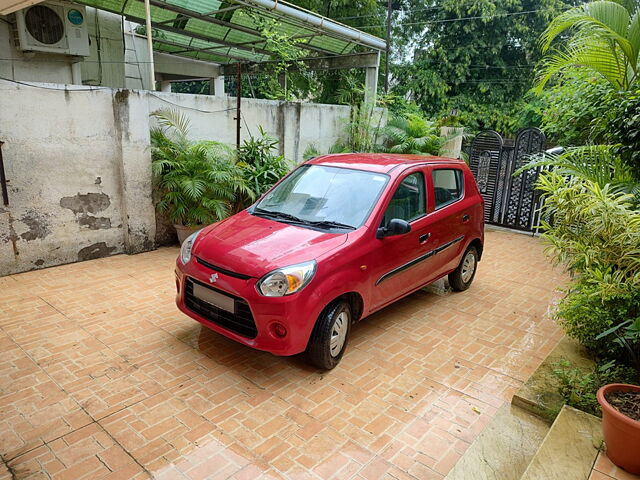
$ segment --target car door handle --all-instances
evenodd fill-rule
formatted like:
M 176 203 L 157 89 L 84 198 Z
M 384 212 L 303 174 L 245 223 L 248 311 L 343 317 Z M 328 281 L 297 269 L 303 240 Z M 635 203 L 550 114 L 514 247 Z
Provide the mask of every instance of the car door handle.
M 426 233 L 419 236 L 419 242 L 422 244 L 426 243 L 430 237 L 431 234 L 430 233 Z
M 466 214 L 462 216 L 462 221 L 463 223 L 467 223 L 470 219 L 470 216 L 467 214 Z

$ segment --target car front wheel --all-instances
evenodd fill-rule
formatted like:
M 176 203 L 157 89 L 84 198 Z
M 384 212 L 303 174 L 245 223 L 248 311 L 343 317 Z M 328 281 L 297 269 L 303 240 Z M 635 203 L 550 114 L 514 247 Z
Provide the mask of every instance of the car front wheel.
M 463 291 L 468 289 L 474 279 L 477 268 L 478 260 L 478 255 L 477 250 L 474 246 L 470 246 L 465 252 L 459 265 L 448 277 L 449 283 L 454 291 Z
M 321 314 L 317 321 L 311 336 L 307 349 L 307 354 L 311 363 L 319 368 L 327 370 L 334 368 L 340 361 L 346 348 L 351 327 L 351 309 L 349 303 L 342 300 L 330 304 Z

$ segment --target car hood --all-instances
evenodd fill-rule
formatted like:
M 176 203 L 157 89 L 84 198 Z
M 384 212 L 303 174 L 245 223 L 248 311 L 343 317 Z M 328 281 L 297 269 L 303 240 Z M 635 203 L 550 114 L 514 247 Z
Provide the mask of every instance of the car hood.
M 347 239 L 347 234 L 327 233 L 251 215 L 247 212 L 243 211 L 206 229 L 194 246 L 193 252 L 195 256 L 222 269 L 232 272 L 258 278 L 275 269 L 317 258 L 343 244 Z

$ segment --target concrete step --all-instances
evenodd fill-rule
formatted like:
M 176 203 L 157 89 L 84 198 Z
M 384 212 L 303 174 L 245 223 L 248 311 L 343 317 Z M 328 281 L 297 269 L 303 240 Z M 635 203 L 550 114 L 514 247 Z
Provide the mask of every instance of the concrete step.
M 584 480 L 588 478 L 602 444 L 601 422 L 599 418 L 564 405 L 541 445 L 522 476 L 520 480 Z
M 548 423 L 518 407 L 506 403 L 498 412 L 492 421 L 483 431 L 465 453 L 446 477 L 446 480 L 518 480 L 526 469 L 542 442 L 549 429 Z
M 591 371 L 594 367 L 594 362 L 587 354 L 585 349 L 575 341 L 564 336 L 557 345 L 526 382 L 512 398 L 512 404 L 520 407 L 544 419 L 550 424 L 554 421 L 564 404 L 564 399 L 558 392 L 559 383 L 553 373 L 557 363 L 563 359 L 569 361 L 573 368 L 579 368 L 585 371 Z

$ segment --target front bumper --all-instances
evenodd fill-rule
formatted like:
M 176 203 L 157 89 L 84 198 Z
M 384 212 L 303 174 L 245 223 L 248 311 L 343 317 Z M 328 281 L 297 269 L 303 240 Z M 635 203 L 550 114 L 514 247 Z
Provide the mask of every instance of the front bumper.
M 195 256 L 185 265 L 178 259 L 176 263 L 176 285 L 177 289 L 176 304 L 181 311 L 207 327 L 247 346 L 282 356 L 294 355 L 305 351 L 313 327 L 322 309 L 322 301 L 314 294 L 313 281 L 298 293 L 283 297 L 264 297 L 256 291 L 257 278 L 244 279 L 233 277 L 221 272 L 216 271 L 197 262 Z M 243 310 L 243 317 L 247 317 L 243 303 L 247 304 L 257 332 L 252 339 L 250 330 L 246 328 L 244 336 L 223 326 L 224 322 L 213 320 L 204 309 L 194 307 L 193 303 L 185 299 L 188 278 L 191 286 L 195 283 L 214 288 L 219 292 L 236 298 L 236 314 L 239 307 Z M 273 327 L 278 322 L 286 328 L 286 336 L 278 337 Z M 210 282 L 212 274 L 216 274 L 215 283 Z

